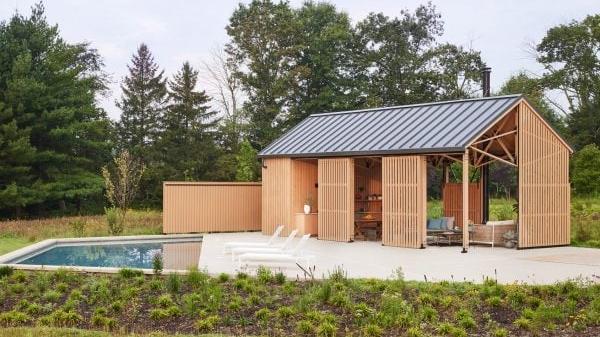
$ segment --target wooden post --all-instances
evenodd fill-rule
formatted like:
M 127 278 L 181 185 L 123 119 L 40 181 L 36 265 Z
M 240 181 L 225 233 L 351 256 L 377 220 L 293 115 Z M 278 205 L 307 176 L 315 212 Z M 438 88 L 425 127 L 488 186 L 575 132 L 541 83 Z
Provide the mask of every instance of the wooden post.
M 463 246 L 462 253 L 467 253 L 467 249 L 469 248 L 469 226 L 468 222 L 469 216 L 469 156 L 468 148 L 463 155 L 462 172 L 462 216 Z

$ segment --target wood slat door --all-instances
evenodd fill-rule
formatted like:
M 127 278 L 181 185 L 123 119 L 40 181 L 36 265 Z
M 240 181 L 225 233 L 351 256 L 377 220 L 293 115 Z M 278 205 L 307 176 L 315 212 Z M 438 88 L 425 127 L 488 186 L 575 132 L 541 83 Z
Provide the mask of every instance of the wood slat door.
M 445 183 L 442 191 L 443 207 L 444 217 L 454 217 L 455 223 L 457 226 L 462 228 L 462 223 L 463 219 L 462 214 L 462 183 Z M 469 183 L 469 219 L 473 221 L 474 224 L 481 224 L 483 220 L 482 217 L 483 193 L 480 183 Z
M 528 104 L 522 102 L 519 107 L 518 126 L 518 173 L 519 195 L 519 237 L 518 244 L 519 248 L 565 245 L 570 244 L 570 213 L 569 150 L 549 127 L 532 109 Z
M 342 241 L 346 242 L 352 241 L 354 237 L 354 166 L 352 158 L 339 158 L 335 159 L 318 159 L 318 238 L 323 240 Z
M 384 157 L 382 163 L 383 209 L 383 217 L 382 240 L 384 245 L 414 248 L 420 248 L 426 241 L 426 212 L 427 166 L 425 156 L 399 156 L 397 157 Z

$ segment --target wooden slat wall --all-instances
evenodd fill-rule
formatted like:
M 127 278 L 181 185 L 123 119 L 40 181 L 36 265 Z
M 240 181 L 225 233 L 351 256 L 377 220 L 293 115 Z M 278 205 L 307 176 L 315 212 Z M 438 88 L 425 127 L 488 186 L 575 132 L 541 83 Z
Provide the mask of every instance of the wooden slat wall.
M 403 156 L 399 157 L 383 157 L 382 168 L 383 202 L 383 219 L 382 240 L 384 245 L 414 248 L 419 248 L 425 243 L 426 229 L 426 217 L 427 165 L 425 156 Z
M 261 230 L 261 183 L 232 183 L 210 182 L 165 182 L 163 188 L 163 233 L 191 233 L 214 232 Z
M 570 219 L 569 150 L 527 103 L 523 102 L 519 105 L 518 118 L 518 143 L 519 225 L 519 247 L 523 248 L 562 245 L 568 245 L 570 241 Z
M 442 192 L 443 206 L 444 217 L 454 217 L 456 225 L 462 228 L 462 183 L 445 183 Z M 481 224 L 482 220 L 482 191 L 480 183 L 469 183 L 469 218 L 476 224 Z
M 342 241 L 348 242 L 353 240 L 354 232 L 354 170 L 353 159 L 349 158 L 338 158 L 334 159 L 318 159 L 318 185 L 319 189 L 318 194 L 319 211 L 318 218 L 318 238 L 323 240 Z
M 309 197 L 312 199 L 312 208 L 311 213 L 317 213 L 318 209 L 318 188 L 315 186 L 318 182 L 318 169 L 317 160 L 292 160 L 292 180 L 293 184 L 292 191 L 292 214 L 303 212 L 303 208 L 306 198 Z
M 285 225 L 282 235 L 287 236 L 292 229 L 292 182 L 292 159 L 288 158 L 274 158 L 272 159 L 265 159 L 263 163 L 262 174 L 262 230 L 263 234 L 268 235 L 272 234 L 278 225 Z

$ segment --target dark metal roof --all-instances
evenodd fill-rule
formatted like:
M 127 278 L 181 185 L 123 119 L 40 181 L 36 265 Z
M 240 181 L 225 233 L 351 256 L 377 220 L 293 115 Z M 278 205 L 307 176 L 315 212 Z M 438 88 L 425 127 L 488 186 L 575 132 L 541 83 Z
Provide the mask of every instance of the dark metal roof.
M 260 157 L 305 157 L 346 156 L 422 153 L 456 152 L 463 151 L 476 137 L 488 128 L 521 99 L 521 95 L 490 97 L 371 109 L 315 114 L 311 115 L 268 146 L 259 153 Z

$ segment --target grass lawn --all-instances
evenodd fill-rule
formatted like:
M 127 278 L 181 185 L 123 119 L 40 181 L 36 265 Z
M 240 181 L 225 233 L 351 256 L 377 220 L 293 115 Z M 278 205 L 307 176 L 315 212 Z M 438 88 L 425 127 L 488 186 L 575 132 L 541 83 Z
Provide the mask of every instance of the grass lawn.
M 191 335 L 185 335 L 177 334 L 171 335 L 158 332 L 143 335 L 135 334 L 121 334 L 117 332 L 109 332 L 85 330 L 80 329 L 66 328 L 33 327 L 32 327 L 21 327 L 17 328 L 0 328 L 0 337 L 191 337 Z M 194 335 L 192 336 L 211 337 L 223 337 L 223 335 L 206 334 L 204 335 Z
M 348 279 L 342 270 L 333 271 L 326 280 L 288 280 L 282 275 L 261 268 L 254 277 L 242 273 L 232 278 L 225 274 L 215 277 L 193 270 L 187 275 L 144 275 L 130 269 L 113 275 L 76 273 L 61 270 L 53 272 L 26 272 L 3 268 L 0 272 L 0 327 L 25 329 L 4 330 L 4 336 L 65 336 L 110 336 L 104 333 L 75 330 L 53 330 L 49 328 L 71 328 L 108 332 L 119 336 L 131 332 L 146 335 L 153 333 L 176 334 L 216 333 L 225 335 L 278 336 L 366 336 L 370 337 L 397 336 L 421 337 L 432 336 L 490 336 L 495 337 L 518 336 L 600 336 L 600 285 L 568 282 L 545 286 L 512 284 L 500 285 L 492 280 L 479 284 L 464 282 L 445 282 L 435 283 L 404 281 L 400 270 L 391 280 Z
M 30 220 L 24 220 L 4 221 L 0 222 L 0 255 L 36 242 L 51 238 L 58 238 L 88 236 L 106 236 L 110 235 L 104 215 L 95 215 L 97 216 L 66 217 Z M 133 210 L 128 213 L 124 231 L 122 235 L 160 234 L 162 231 L 162 212 L 151 210 Z M 83 231 L 79 232 L 75 225 L 79 221 L 84 222 Z

